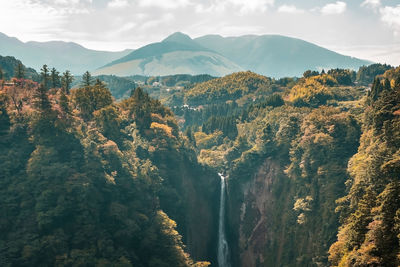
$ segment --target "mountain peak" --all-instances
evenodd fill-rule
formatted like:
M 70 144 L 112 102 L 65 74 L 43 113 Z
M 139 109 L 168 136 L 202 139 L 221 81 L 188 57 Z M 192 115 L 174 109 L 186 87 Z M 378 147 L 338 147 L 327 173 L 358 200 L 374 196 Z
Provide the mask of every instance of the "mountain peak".
M 193 41 L 190 36 L 180 32 L 176 32 L 170 35 L 161 42 L 173 42 L 186 44 L 190 43 L 191 45 L 193 42 Z

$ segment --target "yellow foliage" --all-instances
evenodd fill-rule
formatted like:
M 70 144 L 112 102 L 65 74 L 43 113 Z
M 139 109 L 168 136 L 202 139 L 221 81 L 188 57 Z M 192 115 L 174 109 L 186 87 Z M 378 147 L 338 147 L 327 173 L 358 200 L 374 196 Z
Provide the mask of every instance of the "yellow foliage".
M 268 91 L 271 81 L 270 79 L 264 76 L 248 71 L 244 72 L 239 72 L 231 74 L 221 78 L 213 79 L 209 81 L 202 83 L 198 84 L 191 89 L 185 93 L 185 100 L 190 102 L 191 101 L 195 101 L 200 99 L 207 100 L 222 100 L 226 101 L 228 97 L 229 98 L 234 98 L 236 99 L 240 97 L 244 94 L 252 93 L 258 90 Z
M 172 138 L 173 137 L 172 132 L 172 128 L 170 126 L 163 124 L 155 122 L 152 122 L 150 128 L 156 130 L 160 130 L 167 135 L 167 136 Z
M 223 133 L 220 131 L 216 131 L 216 132 L 209 134 L 207 134 L 203 132 L 196 132 L 194 135 L 196 143 L 196 146 L 201 149 L 208 149 L 219 144 L 222 140 Z

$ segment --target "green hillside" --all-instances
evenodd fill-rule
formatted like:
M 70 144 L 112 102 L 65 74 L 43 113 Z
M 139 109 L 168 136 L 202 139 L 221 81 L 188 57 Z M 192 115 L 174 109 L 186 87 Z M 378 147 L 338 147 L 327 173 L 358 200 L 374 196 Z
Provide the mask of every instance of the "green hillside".
M 360 66 L 372 64 L 371 62 L 339 54 L 308 42 L 299 39 L 276 35 L 263 35 L 261 36 L 251 35 L 235 37 L 224 37 L 217 35 L 208 35 L 194 39 L 198 44 L 217 52 L 240 66 L 244 69 L 253 71 L 260 74 L 278 78 L 281 77 L 301 76 L 304 70 L 317 70 L 337 68 L 352 69 L 357 70 Z
M 261 75 L 249 71 L 247 72 L 240 72 L 231 74 L 224 77 L 215 79 L 202 83 L 196 85 L 185 93 L 185 101 L 192 105 L 197 105 L 205 103 L 220 103 L 229 100 L 236 100 L 244 96 L 250 98 L 258 94 L 267 94 L 272 92 L 271 79 Z

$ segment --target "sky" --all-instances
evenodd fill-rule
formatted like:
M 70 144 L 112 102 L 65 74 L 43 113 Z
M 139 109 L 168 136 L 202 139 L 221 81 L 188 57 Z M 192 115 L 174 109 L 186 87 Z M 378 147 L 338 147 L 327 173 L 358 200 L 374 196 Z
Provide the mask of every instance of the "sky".
M 178 31 L 188 34 L 193 38 L 209 34 L 218 34 L 224 36 L 237 36 L 251 34 L 278 34 L 302 39 L 343 54 L 370 60 L 376 62 L 400 65 L 400 0 L 238 0 L 0 0 L 0 32 L 24 41 L 45 41 L 54 40 L 73 41 L 91 49 L 115 51 L 126 49 L 135 49 L 147 44 L 160 41 L 169 35 Z

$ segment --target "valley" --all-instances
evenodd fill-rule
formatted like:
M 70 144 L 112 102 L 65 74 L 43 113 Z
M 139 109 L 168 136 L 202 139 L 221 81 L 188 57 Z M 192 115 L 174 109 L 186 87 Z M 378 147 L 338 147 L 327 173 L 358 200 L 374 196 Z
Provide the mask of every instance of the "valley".
M 14 57 L 0 57 L 0 188 L 1 204 L 0 265 L 5 266 L 245 266 L 397 266 L 399 262 L 400 211 L 399 192 L 399 125 L 400 68 L 379 64 L 364 65 L 356 70 L 339 68 L 318 70 L 306 69 L 301 76 L 270 77 L 251 71 L 236 71 L 220 77 L 221 73 L 192 75 L 188 74 L 163 73 L 159 75 L 127 74 L 123 77 L 86 72 L 80 77 L 44 65 L 39 73 Z M 178 39 L 192 49 L 193 39 L 177 34 L 165 42 Z

